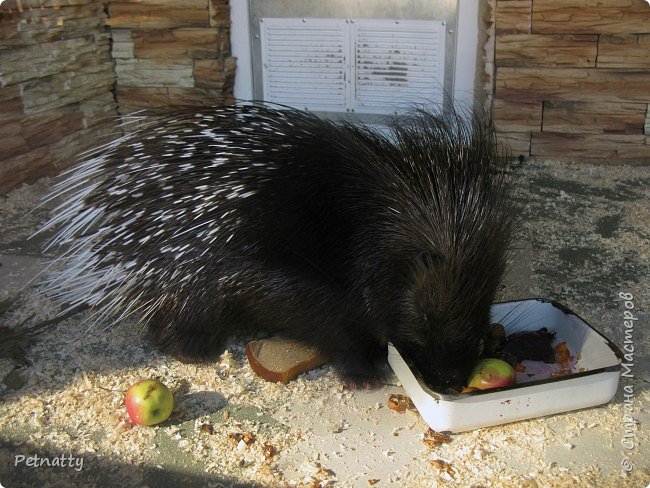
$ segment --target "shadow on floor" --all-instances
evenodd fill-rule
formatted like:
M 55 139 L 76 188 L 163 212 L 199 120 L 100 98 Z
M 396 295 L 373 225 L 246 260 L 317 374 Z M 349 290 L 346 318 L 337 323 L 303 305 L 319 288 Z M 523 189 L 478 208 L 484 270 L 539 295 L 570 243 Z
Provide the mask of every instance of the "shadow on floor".
M 244 482 L 233 478 L 226 478 L 207 473 L 195 475 L 175 471 L 172 466 L 164 469 L 151 466 L 127 464 L 121 461 L 99 457 L 90 453 L 78 454 L 54 450 L 48 451 L 33 447 L 28 444 L 16 445 L 0 439 L 0 485 L 5 488 L 64 487 L 114 487 L 127 488 L 131 487 L 184 488 L 228 488 L 232 487 L 249 488 L 261 487 L 262 485 Z M 45 465 L 33 466 L 46 460 L 54 465 Z M 57 466 L 56 457 L 59 465 L 63 462 L 65 466 Z

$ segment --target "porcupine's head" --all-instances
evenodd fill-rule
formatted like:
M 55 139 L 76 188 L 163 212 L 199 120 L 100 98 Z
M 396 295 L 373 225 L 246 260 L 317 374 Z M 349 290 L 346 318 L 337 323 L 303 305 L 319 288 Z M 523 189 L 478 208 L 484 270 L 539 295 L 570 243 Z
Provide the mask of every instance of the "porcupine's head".
M 516 219 L 491 123 L 475 117 L 467 120 L 458 114 L 442 116 L 422 111 L 393 127 L 398 153 L 404 161 L 396 164 L 400 191 L 394 192 L 394 203 L 388 206 L 391 221 L 397 230 L 390 248 L 395 250 L 394 258 L 386 269 L 394 268 L 389 282 L 383 283 L 395 296 L 393 316 L 394 326 L 390 339 L 416 366 L 427 382 L 434 387 L 443 390 L 451 386 L 463 385 L 480 354 L 490 317 L 490 308 L 506 267 L 506 255 L 510 247 Z

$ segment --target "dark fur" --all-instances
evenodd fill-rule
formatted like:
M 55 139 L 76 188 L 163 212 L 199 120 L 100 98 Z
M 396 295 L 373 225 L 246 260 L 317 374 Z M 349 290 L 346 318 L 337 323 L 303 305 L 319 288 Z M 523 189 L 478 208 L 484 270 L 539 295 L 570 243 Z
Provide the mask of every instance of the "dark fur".
M 69 270 L 54 278 L 50 288 L 75 303 L 91 302 L 100 317 L 139 312 L 162 348 L 177 356 L 199 359 L 210 358 L 224 338 L 248 326 L 313 344 L 325 353 L 345 378 L 355 382 L 372 381 L 379 373 L 372 364 L 390 341 L 414 361 L 427 380 L 437 386 L 462 383 L 477 358 L 489 318 L 489 309 L 505 268 L 505 258 L 513 229 L 513 214 L 491 125 L 475 118 L 467 124 L 457 115 L 442 116 L 419 110 L 394 124 L 389 138 L 365 128 L 325 121 L 303 112 L 250 106 L 185 110 L 149 123 L 148 127 L 103 150 L 69 176 L 57 192 L 83 191 L 98 176 L 100 183 L 90 193 L 73 194 L 51 223 L 65 222 L 56 242 L 73 244 L 72 252 L 63 257 Z

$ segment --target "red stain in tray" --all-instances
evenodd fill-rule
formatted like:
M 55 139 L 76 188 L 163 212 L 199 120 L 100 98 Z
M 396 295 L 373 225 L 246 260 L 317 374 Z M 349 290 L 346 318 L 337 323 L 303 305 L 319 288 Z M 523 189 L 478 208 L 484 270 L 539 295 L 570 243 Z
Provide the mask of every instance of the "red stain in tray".
M 502 405 L 506 405 L 511 403 L 511 400 L 509 399 L 501 402 Z

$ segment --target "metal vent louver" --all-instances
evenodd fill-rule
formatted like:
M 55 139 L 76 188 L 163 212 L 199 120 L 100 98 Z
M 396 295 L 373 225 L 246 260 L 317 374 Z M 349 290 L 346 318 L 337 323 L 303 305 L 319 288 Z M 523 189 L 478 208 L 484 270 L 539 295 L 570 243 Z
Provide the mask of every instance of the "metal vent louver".
M 348 111 L 383 114 L 396 112 L 415 103 L 442 104 L 444 73 L 444 56 L 445 26 L 440 21 L 420 21 L 265 18 L 261 20 L 264 100 L 319 111 Z
M 354 90 L 355 110 L 359 112 L 382 113 L 390 112 L 404 108 L 414 103 L 442 103 L 444 64 L 444 27 L 440 22 L 422 21 L 402 21 L 360 20 L 353 24 L 355 44 L 355 83 Z
M 348 64 L 349 54 L 349 30 L 345 22 L 335 19 L 262 19 L 262 40 L 264 91 L 265 100 L 301 108 L 308 108 L 314 110 L 345 111 L 347 106 L 346 74 L 349 70 Z

